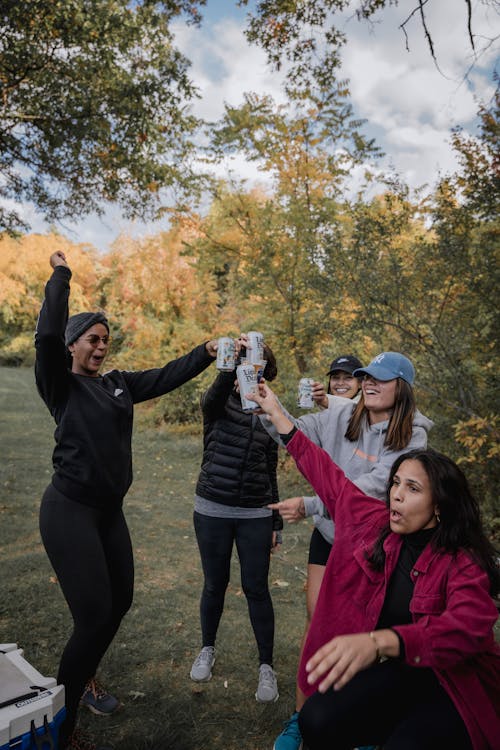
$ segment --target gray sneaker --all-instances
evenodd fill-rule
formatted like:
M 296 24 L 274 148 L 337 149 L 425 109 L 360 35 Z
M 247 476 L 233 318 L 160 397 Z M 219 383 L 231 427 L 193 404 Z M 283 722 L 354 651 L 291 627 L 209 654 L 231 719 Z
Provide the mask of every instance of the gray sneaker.
M 255 697 L 258 702 L 273 702 L 277 701 L 279 696 L 276 676 L 271 666 L 267 664 L 262 664 L 259 669 L 259 682 Z
M 200 682 L 205 682 L 210 680 L 212 676 L 211 670 L 215 662 L 215 648 L 211 646 L 204 646 L 196 658 L 191 669 L 190 676 L 193 681 Z

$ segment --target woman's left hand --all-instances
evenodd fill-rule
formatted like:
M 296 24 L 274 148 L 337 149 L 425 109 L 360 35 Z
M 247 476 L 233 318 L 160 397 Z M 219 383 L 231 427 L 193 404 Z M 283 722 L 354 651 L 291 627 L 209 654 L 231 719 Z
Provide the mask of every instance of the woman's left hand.
M 324 693 L 331 685 L 335 691 L 341 688 L 356 674 L 371 665 L 377 660 L 378 650 L 375 642 L 368 633 L 355 634 L 339 636 L 331 640 L 317 651 L 309 660 L 306 665 L 309 684 L 313 684 L 323 677 L 318 687 L 319 693 Z
M 282 536 L 281 531 L 273 531 L 272 536 L 272 541 L 271 554 L 272 554 L 277 551 L 278 551 L 279 547 L 282 543 Z

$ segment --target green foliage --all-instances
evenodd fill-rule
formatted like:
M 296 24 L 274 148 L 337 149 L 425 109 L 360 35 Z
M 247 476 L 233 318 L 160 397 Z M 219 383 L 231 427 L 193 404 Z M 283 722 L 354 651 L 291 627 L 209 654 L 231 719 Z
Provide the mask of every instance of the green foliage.
M 189 0 L 160 2 L 145 0 L 132 4 L 118 0 L 10 0 L 2 3 L 0 45 L 0 151 L 1 197 L 31 202 L 51 220 L 103 211 L 103 201 L 118 201 L 129 216 L 145 215 L 158 206 L 158 189 L 175 183 L 180 190 L 187 189 L 190 176 L 184 162 L 190 148 L 189 138 L 196 124 L 184 107 L 196 93 L 187 75 L 188 61 L 175 49 L 169 23 L 184 10 L 192 20 L 197 21 L 196 5 Z M 23 226 L 15 212 L 1 208 L 0 227 L 10 231 Z
M 277 357 L 279 374 L 275 389 L 294 413 L 298 378 L 305 373 L 321 379 L 332 356 L 351 351 L 365 362 L 382 350 L 402 350 L 417 366 L 417 406 L 435 421 L 431 444 L 467 464 L 467 472 L 494 524 L 497 506 L 498 431 L 494 415 L 498 414 L 498 255 L 498 183 L 494 150 L 498 106 L 481 112 L 480 138 L 472 140 L 454 136 L 462 160 L 459 172 L 442 179 L 425 201 L 414 196 L 403 186 L 395 186 L 374 198 L 344 199 L 344 155 L 337 164 L 319 131 L 305 123 L 297 111 L 279 110 L 256 98 L 256 107 L 228 111 L 216 134 L 217 149 L 244 148 L 250 157 L 262 160 L 275 179 L 267 191 L 215 184 L 212 203 L 206 215 L 178 216 L 170 232 L 138 242 L 123 237 L 111 253 L 101 259 L 82 247 L 65 247 L 74 275 L 72 283 L 72 310 L 103 306 L 112 321 L 115 342 L 109 365 L 127 368 L 150 367 L 175 358 L 206 339 L 256 329 L 262 331 Z M 31 354 L 25 348 L 33 330 L 54 238 L 31 237 L 17 243 L 9 239 L 0 261 L 1 348 L 7 361 L 22 361 Z M 199 396 L 214 375 L 213 368 L 177 393 L 155 403 L 150 413 L 155 422 L 199 422 Z
M 321 286 L 326 243 L 334 217 L 341 211 L 339 200 L 353 166 L 379 154 L 377 149 L 363 138 L 347 103 L 347 86 L 338 84 L 328 106 L 291 104 L 279 106 L 269 97 L 248 94 L 240 108 L 226 107 L 225 117 L 213 130 L 211 148 L 215 159 L 223 153 L 242 152 L 273 179 L 273 191 L 246 191 L 243 185 L 230 189 L 222 185 L 215 185 L 213 205 L 206 218 L 194 221 L 197 233 L 189 246 L 189 253 L 199 258 L 198 268 L 205 277 L 212 277 L 220 294 L 220 304 L 234 312 L 234 321 L 239 329 L 248 330 L 249 326 L 268 331 L 271 319 L 274 336 L 270 344 L 279 356 L 287 361 L 288 371 L 295 379 L 317 364 L 318 355 L 324 356 L 318 334 L 330 317 L 331 310 L 325 311 Z M 342 313 L 336 322 L 342 323 Z

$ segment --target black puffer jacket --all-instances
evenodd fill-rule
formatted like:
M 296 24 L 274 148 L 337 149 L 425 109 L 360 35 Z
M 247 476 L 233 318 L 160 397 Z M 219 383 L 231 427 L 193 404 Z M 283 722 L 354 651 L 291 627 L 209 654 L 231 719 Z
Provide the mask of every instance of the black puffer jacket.
M 204 451 L 196 492 L 201 497 L 225 505 L 241 507 L 262 507 L 279 500 L 277 482 L 278 445 L 261 426 L 259 418 L 242 410 L 240 396 L 234 389 L 235 373 L 221 372 L 201 400 L 204 423 Z M 281 529 L 283 525 L 281 517 L 274 512 L 273 529 Z

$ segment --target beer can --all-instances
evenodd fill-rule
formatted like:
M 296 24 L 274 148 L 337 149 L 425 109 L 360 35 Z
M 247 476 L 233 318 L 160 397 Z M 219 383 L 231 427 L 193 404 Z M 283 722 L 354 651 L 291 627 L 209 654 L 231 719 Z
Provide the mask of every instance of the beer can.
M 216 368 L 221 371 L 233 371 L 236 365 L 235 346 L 235 340 L 229 337 L 222 337 L 218 339 Z
M 264 358 L 264 338 L 262 333 L 257 331 L 251 331 L 247 333 L 248 341 L 247 360 L 253 364 L 260 364 Z
M 236 372 L 242 407 L 243 411 L 248 413 L 260 409 L 256 402 L 247 399 L 246 397 L 249 392 L 257 390 L 257 373 L 253 364 L 249 363 L 241 364 L 236 368 Z
M 312 385 L 314 381 L 312 378 L 303 378 L 299 381 L 298 394 L 298 398 L 297 403 L 299 407 L 304 409 L 311 408 L 315 405 L 312 396 Z

